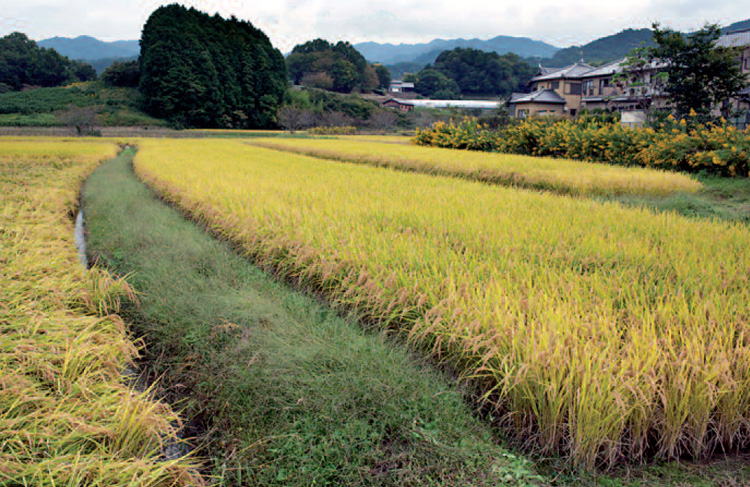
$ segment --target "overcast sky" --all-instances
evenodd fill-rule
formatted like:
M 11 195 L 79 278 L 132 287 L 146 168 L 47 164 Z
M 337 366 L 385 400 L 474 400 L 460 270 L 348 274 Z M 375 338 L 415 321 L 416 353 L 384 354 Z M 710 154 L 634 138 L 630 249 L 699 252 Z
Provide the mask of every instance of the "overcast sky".
M 401 43 L 425 42 L 435 38 L 473 38 L 488 39 L 499 35 L 522 36 L 545 41 L 559 47 L 582 44 L 629 27 L 649 27 L 653 21 L 660 21 L 662 25 L 681 30 L 699 29 L 705 22 L 726 24 L 750 18 L 750 0 L 463 0 L 410 0 L 406 1 L 332 0 L 226 0 L 204 1 L 193 0 L 177 2 L 208 12 L 248 20 L 265 32 L 276 47 L 287 53 L 297 44 L 318 37 L 334 41 L 345 40 L 355 43 L 366 41 Z M 144 22 L 158 6 L 175 2 L 151 0 L 0 0 L 0 36 L 16 31 L 24 32 L 35 41 L 55 36 L 71 37 L 89 35 L 106 41 L 138 39 Z

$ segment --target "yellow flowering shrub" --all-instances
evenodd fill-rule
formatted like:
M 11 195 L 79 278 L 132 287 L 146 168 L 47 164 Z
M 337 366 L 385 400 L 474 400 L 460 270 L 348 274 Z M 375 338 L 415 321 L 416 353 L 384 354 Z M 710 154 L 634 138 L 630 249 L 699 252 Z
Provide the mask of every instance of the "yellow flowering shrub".
M 657 127 L 632 129 L 604 116 L 583 116 L 573 120 L 546 118 L 532 118 L 497 131 L 489 130 L 474 119 L 467 118 L 460 122 L 437 123 L 427 130 L 417 130 L 414 142 L 419 145 L 542 156 L 559 157 L 624 165 L 634 165 L 695 172 L 704 170 L 728 176 L 747 176 L 750 168 L 750 140 L 747 133 L 723 122 L 709 125 L 695 123 L 691 120 L 676 120 L 671 116 Z

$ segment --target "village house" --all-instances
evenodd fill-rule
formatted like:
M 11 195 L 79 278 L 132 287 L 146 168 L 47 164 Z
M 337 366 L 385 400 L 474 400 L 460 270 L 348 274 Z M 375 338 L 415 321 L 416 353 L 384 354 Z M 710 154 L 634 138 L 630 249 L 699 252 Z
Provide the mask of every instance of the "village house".
M 583 62 L 576 63 L 562 68 L 545 68 L 540 65 L 538 73 L 529 82 L 531 93 L 514 93 L 509 101 L 511 117 L 521 118 L 537 115 L 561 115 L 574 118 L 582 109 L 590 111 L 598 109 L 620 111 L 624 124 L 639 125 L 645 121 L 646 111 L 650 109 L 660 109 L 668 107 L 668 99 L 665 93 L 665 80 L 657 74 L 666 66 L 658 61 L 650 61 L 637 66 L 628 66 L 626 57 L 595 68 Z M 750 73 L 750 29 L 725 34 L 717 41 L 718 45 L 728 47 L 744 47 L 739 62 L 743 73 Z M 735 110 L 744 110 L 744 114 L 731 122 L 743 127 L 750 123 L 750 87 L 744 89 L 733 103 Z
M 564 115 L 566 99 L 561 96 L 553 89 L 546 88 L 529 94 L 513 93 L 509 103 L 511 116 L 518 118 L 526 118 L 532 116 Z
M 745 29 L 728 33 L 722 36 L 717 42 L 718 45 L 725 47 L 736 47 L 743 48 L 739 60 L 742 72 L 750 78 L 750 29 Z M 750 123 L 750 85 L 742 90 L 737 98 L 733 101 L 732 108 L 740 113 L 729 121 L 739 127 L 747 127 Z

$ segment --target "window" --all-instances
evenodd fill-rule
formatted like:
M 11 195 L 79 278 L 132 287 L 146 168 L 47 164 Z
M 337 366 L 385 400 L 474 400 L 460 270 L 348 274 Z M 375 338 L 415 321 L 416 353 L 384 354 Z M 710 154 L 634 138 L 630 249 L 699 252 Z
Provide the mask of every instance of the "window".
M 746 58 L 744 61 L 744 69 L 746 70 L 750 70 L 750 58 Z
M 518 109 L 516 113 L 516 117 L 519 118 L 526 118 L 526 117 L 528 114 L 528 109 Z
M 554 81 L 549 83 L 549 88 L 555 90 L 559 89 L 559 81 Z
M 575 117 L 577 112 L 577 110 L 575 109 L 571 109 L 569 110 L 570 114 L 571 117 Z
M 601 79 L 599 83 L 600 83 L 600 89 L 611 86 L 610 85 L 610 79 L 608 78 L 603 78 L 605 79 Z
M 594 84 L 592 80 L 588 80 L 583 83 L 583 94 L 589 96 L 593 96 L 594 94 Z
M 576 95 L 581 95 L 581 83 L 568 83 L 567 86 L 567 94 Z

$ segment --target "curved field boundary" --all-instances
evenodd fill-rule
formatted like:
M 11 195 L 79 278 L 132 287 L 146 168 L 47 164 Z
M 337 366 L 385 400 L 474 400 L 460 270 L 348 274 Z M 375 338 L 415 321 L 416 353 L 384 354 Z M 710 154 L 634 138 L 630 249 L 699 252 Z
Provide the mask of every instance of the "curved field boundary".
M 164 461 L 160 458 L 161 442 L 176 435 L 172 423 L 178 420 L 170 408 L 128 388 L 122 376 L 123 368 L 137 355 L 137 348 L 129 339 L 125 325 L 116 314 L 121 294 L 130 292 L 128 285 L 95 268 L 84 273 L 74 243 L 72 219 L 83 179 L 102 161 L 116 156 L 116 144 L 98 141 L 2 138 L 0 142 L 0 445 L 0 484 L 47 486 L 72 485 L 103 486 L 127 486 L 202 485 L 202 481 L 192 471 L 193 465 L 186 460 Z
M 357 140 L 313 139 L 258 139 L 247 143 L 258 146 L 321 158 L 397 169 L 406 171 L 454 177 L 492 184 L 514 186 L 552 191 L 561 194 L 592 196 L 638 195 L 663 195 L 678 192 L 696 192 L 702 187 L 700 183 L 684 174 L 644 168 L 629 168 L 570 160 L 414 146 Z

